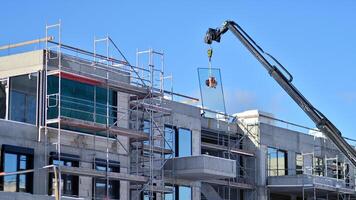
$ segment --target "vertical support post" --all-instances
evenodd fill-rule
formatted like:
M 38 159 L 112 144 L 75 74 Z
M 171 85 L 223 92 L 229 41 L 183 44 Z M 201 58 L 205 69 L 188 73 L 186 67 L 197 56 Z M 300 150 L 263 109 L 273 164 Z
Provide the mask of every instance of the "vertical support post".
M 46 165 L 48 162 L 48 158 L 47 160 L 48 152 L 47 148 L 48 138 L 48 104 L 49 100 L 48 89 L 48 75 L 47 73 L 49 69 L 48 68 L 49 59 L 54 59 L 58 59 L 58 94 L 56 95 L 57 107 L 58 110 L 57 115 L 57 121 L 58 125 L 57 130 L 57 141 L 56 146 L 57 154 L 57 158 L 60 162 L 61 158 L 61 77 L 62 79 L 61 68 L 62 63 L 61 54 L 61 20 L 59 20 L 59 23 L 52 25 L 46 25 L 46 38 L 48 38 L 48 33 L 50 29 L 57 29 L 58 33 L 58 44 L 55 46 L 58 51 L 54 53 L 58 56 L 51 58 L 51 48 L 48 44 L 48 42 L 46 39 L 46 50 L 45 57 L 46 55 L 45 64 L 45 68 L 43 76 L 45 80 L 44 81 L 43 91 L 44 111 L 44 116 L 45 138 L 45 159 Z M 60 163 L 57 167 L 58 177 L 57 183 L 58 191 L 58 199 L 61 199 L 62 192 L 61 189 L 61 176 Z
M 59 79 L 58 98 L 58 137 L 57 141 L 58 149 L 58 157 L 59 163 L 61 163 L 61 77 L 62 79 L 61 67 L 62 63 L 61 62 L 61 21 L 59 21 L 58 32 L 59 32 L 58 39 L 58 60 L 59 76 L 58 81 Z M 58 188 L 59 194 L 60 200 L 61 198 L 61 193 L 62 195 L 61 186 L 61 175 L 60 164 L 58 166 L 59 181 L 58 184 L 59 190 Z

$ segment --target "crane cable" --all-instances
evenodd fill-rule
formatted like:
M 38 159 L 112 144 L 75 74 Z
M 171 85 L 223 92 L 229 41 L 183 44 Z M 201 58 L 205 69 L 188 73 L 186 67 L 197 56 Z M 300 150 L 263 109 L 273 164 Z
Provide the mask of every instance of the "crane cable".
M 212 75 L 212 67 L 211 60 L 213 53 L 213 48 L 212 50 L 211 45 L 209 45 L 209 49 L 207 51 L 208 57 L 209 63 L 208 61 L 209 65 L 209 77 L 213 76 Z

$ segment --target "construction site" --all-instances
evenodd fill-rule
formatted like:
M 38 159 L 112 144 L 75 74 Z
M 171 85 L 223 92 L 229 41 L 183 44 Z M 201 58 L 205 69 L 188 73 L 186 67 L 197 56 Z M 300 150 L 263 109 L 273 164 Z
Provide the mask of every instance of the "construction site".
M 130 62 L 117 44 L 110 37 L 96 38 L 92 42 L 93 49 L 84 49 L 63 43 L 61 22 L 45 26 L 43 38 L 0 46 L 0 199 L 58 200 L 64 199 L 161 200 L 345 200 L 356 199 L 356 155 L 354 147 L 348 144 L 356 141 L 343 136 L 330 121 L 307 101 L 292 84 L 293 76 L 272 56 L 273 65 L 263 57 L 270 54 L 264 52 L 241 27 L 231 21 L 226 21 L 221 28 L 208 30 L 205 41 L 209 45 L 220 40 L 221 35 L 230 30 L 267 70 L 270 76 L 274 78 L 312 120 L 317 128 L 304 126 L 278 118 L 273 114 L 258 110 L 248 110 L 238 113 L 226 113 L 220 70 L 212 67 L 198 69 L 201 98 L 192 97 L 174 92 L 170 75 L 165 74 L 165 53 L 152 49 L 136 51 L 136 62 Z M 208 49 L 209 62 L 212 57 L 212 49 Z M 208 100 L 215 96 L 214 101 Z

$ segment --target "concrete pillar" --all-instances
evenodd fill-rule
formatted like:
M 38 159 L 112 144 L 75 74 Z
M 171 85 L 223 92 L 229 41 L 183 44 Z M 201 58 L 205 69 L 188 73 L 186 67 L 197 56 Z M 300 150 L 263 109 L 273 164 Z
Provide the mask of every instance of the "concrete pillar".
M 199 130 L 192 130 L 192 155 L 200 155 L 201 153 L 201 131 Z
M 200 200 L 201 198 L 201 182 L 196 182 L 195 182 L 193 187 L 192 185 L 192 200 Z
M 129 102 L 129 95 L 125 93 L 118 92 L 117 94 L 118 110 L 121 111 L 117 113 L 118 122 L 117 126 L 125 128 L 129 128 L 129 118 L 128 114 Z M 120 199 L 130 199 L 130 182 L 126 181 L 120 181 Z M 125 137 L 118 137 L 119 141 L 120 140 L 121 144 L 118 144 L 118 152 L 121 153 L 129 153 L 124 150 L 125 149 L 129 151 L 130 151 L 129 139 Z M 120 158 L 121 168 L 120 167 L 120 172 L 125 173 L 130 173 L 130 161 L 129 157 L 125 158 Z M 123 144 L 124 148 L 120 145 Z
M 295 175 L 296 173 L 296 153 L 292 151 L 289 151 L 287 154 L 288 163 L 287 168 L 288 166 L 288 175 Z
M 267 175 L 267 165 L 266 161 L 267 157 L 267 146 L 263 145 L 261 145 L 259 150 L 257 150 L 256 155 L 257 164 L 255 174 L 256 172 L 256 178 L 257 178 L 256 182 L 257 186 L 256 190 L 257 194 L 257 198 L 260 200 L 266 200 L 268 199 L 266 187 L 268 173 Z
M 130 199 L 130 182 L 126 181 L 120 181 L 120 199 Z M 121 163 L 120 172 L 123 173 L 130 173 L 130 161 L 129 157 L 123 156 L 124 157 L 120 157 L 120 165 Z M 129 150 L 129 139 L 125 137 L 119 137 L 119 139 L 121 143 L 125 148 L 125 149 Z M 122 145 L 119 145 L 118 152 L 121 153 L 128 153 L 120 146 Z
M 44 150 L 43 144 L 39 143 L 38 147 L 34 149 L 34 169 L 39 169 L 41 170 L 36 170 L 33 175 L 33 182 L 37 184 L 33 184 L 33 194 L 37 194 L 46 195 L 48 194 L 48 180 L 49 182 L 48 170 L 44 169 L 40 169 L 44 166 L 48 165 L 48 163 L 45 163 L 45 159 Z
M 91 197 L 92 195 L 92 177 L 82 176 L 80 176 L 79 179 L 79 197 Z M 87 168 L 92 168 L 92 163 L 84 162 L 80 162 L 80 167 Z

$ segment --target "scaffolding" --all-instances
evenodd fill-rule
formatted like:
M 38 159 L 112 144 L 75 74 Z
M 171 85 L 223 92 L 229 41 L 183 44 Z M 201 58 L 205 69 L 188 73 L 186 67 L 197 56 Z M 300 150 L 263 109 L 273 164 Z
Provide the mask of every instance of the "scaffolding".
M 164 107 L 165 99 L 164 81 L 168 78 L 164 76 L 164 53 L 151 50 L 137 52 L 137 61 L 136 66 L 131 65 L 118 47 L 109 36 L 100 39 L 94 38 L 94 52 L 90 52 L 62 44 L 61 37 L 61 23 L 52 25 L 46 25 L 46 38 L 51 37 L 51 40 L 45 40 L 45 66 L 42 72 L 43 82 L 41 90 L 43 102 L 39 103 L 44 114 L 42 131 L 44 132 L 44 138 L 38 139 L 44 143 L 45 153 L 45 163 L 50 163 L 50 154 L 55 155 L 56 163 L 52 163 L 56 166 L 58 177 L 54 182 L 58 192 L 58 199 L 61 199 L 63 185 L 62 178 L 63 174 L 68 174 L 80 176 L 88 176 L 94 179 L 104 179 L 106 183 L 106 197 L 110 196 L 109 180 L 115 180 L 131 181 L 129 186 L 133 199 L 139 199 L 143 196 L 147 199 L 153 199 L 158 195 L 173 192 L 165 187 L 163 167 L 167 159 L 172 158 L 174 153 L 170 139 L 165 137 L 165 125 L 174 123 L 170 120 L 170 110 Z M 67 166 L 62 162 L 68 155 L 61 149 L 69 146 L 62 141 L 62 135 L 72 131 L 77 131 L 87 133 L 92 137 L 92 145 L 77 145 L 83 148 L 90 149 L 93 154 L 91 159 L 80 158 L 78 166 Z M 63 80 L 70 80 L 94 86 L 92 99 L 81 99 L 68 96 L 63 91 Z M 110 171 L 112 160 L 124 160 L 128 162 L 119 164 L 120 172 Z M 105 154 L 103 163 L 107 166 L 104 172 L 95 170 L 97 161 Z M 116 101 L 128 101 L 128 104 L 120 102 L 114 103 L 110 100 L 113 90 L 118 96 Z M 113 152 L 110 148 L 114 142 L 125 152 Z M 105 150 L 99 148 L 99 141 L 101 145 L 105 139 Z M 142 64 L 141 60 L 145 56 L 148 60 L 147 64 Z M 123 60 L 116 59 L 113 54 L 117 53 Z M 122 141 L 122 135 L 129 138 L 127 142 Z M 99 101 L 99 95 L 104 95 L 104 101 Z M 81 166 L 93 165 L 93 170 Z M 95 187 L 91 198 L 96 199 Z M 167 94 L 173 95 L 175 93 L 171 92 Z M 159 62 L 155 62 L 158 56 Z M 53 31 L 55 36 L 51 35 Z
M 354 193 L 355 189 L 354 184 L 350 184 L 353 176 L 350 170 L 351 162 L 338 150 L 337 146 L 325 137 L 319 130 L 287 121 L 264 115 L 261 115 L 261 117 L 267 118 L 273 126 L 303 133 L 313 137 L 313 142 L 311 143 L 310 150 L 306 150 L 296 153 L 296 164 L 299 168 L 289 167 L 285 169 L 287 175 L 293 174 L 298 177 L 300 180 L 297 185 L 293 185 L 293 187 L 298 188 L 299 192 L 298 196 L 302 199 L 335 199 L 342 200 L 353 199 L 355 198 Z M 268 199 L 271 199 L 271 194 L 269 184 L 267 187 Z M 272 169 L 267 169 L 266 174 L 275 173 Z M 253 125 L 257 127 L 266 123 L 260 123 Z M 267 153 L 267 158 L 270 157 Z M 297 154 L 300 156 L 297 158 Z
M 217 127 L 226 125 L 226 130 L 222 130 L 218 131 L 214 130 L 202 130 L 202 141 L 201 145 L 203 149 L 215 151 L 222 152 L 215 156 L 221 157 L 237 161 L 236 162 L 237 172 L 236 177 L 223 180 L 209 180 L 208 183 L 213 184 L 220 185 L 217 192 L 225 199 L 231 199 L 234 188 L 247 191 L 249 192 L 244 194 L 247 199 L 256 199 L 255 184 L 257 174 L 255 170 L 256 164 L 256 158 L 255 153 L 259 146 L 256 144 L 256 140 L 259 143 L 252 131 L 251 128 L 242 123 L 236 116 L 229 115 L 225 113 L 219 112 L 204 108 L 203 107 L 201 113 L 209 113 L 209 115 L 218 116 L 220 119 L 216 119 Z M 213 135 L 206 134 L 209 132 L 214 132 Z M 206 152 L 210 154 L 209 151 Z M 203 142 L 208 141 L 210 142 Z

